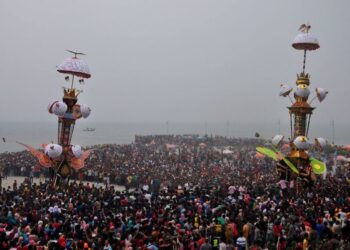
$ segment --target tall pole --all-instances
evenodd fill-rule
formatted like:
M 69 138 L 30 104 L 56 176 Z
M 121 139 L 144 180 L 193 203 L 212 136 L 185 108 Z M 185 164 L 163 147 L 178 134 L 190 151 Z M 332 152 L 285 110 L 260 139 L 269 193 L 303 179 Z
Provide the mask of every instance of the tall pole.
M 291 131 L 290 140 L 294 139 L 293 138 L 293 122 L 292 113 L 290 113 L 290 133 Z
M 227 132 L 226 130 L 227 135 L 227 139 L 230 135 L 230 122 L 228 121 L 226 122 L 226 126 Z
M 331 121 L 332 131 L 332 144 L 336 143 L 335 142 L 335 127 L 334 120 Z
M 304 49 L 304 53 L 303 64 L 303 75 L 305 72 L 306 58 L 306 51 L 308 50 Z
M 278 120 L 278 134 L 281 134 L 280 125 L 280 120 Z
M 71 88 L 71 92 L 73 90 L 74 80 L 74 75 L 72 75 Z

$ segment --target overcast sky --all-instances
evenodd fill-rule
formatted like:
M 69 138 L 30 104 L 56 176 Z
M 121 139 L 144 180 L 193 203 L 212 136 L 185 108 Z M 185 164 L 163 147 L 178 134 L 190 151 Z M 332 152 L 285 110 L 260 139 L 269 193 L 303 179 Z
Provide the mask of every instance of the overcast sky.
M 313 122 L 327 123 L 334 118 L 338 123 L 350 123 L 349 109 L 350 105 L 350 1 L 306 0 L 283 1 L 215 0 L 108 0 L 27 1 L 1 0 L 0 5 L 0 101 L 0 121 L 28 120 L 33 121 L 50 121 L 54 119 L 46 111 L 48 101 L 62 98 L 62 86 L 67 85 L 62 74 L 56 72 L 56 66 L 69 56 L 65 49 L 79 50 L 87 54 L 84 58 L 90 67 L 92 78 L 86 81 L 79 103 L 86 103 L 92 107 L 91 121 L 142 122 L 162 122 L 167 120 L 175 122 L 221 122 L 228 121 L 257 122 L 282 120 L 288 122 L 287 100 L 278 96 L 279 84 L 284 83 L 295 85 L 296 74 L 302 70 L 302 53 L 293 49 L 291 44 L 301 23 L 309 22 L 312 26 L 311 33 L 318 37 L 321 48 L 308 56 L 307 72 L 311 73 L 312 94 L 316 86 L 329 89 L 329 95 L 323 103 L 317 103 Z

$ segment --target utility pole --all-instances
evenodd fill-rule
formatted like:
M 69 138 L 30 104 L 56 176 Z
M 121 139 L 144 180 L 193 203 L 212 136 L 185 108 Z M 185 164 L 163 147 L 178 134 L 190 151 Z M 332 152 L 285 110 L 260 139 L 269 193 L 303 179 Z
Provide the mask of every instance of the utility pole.
M 336 143 L 335 142 L 335 125 L 334 120 L 331 121 L 332 131 L 332 144 Z
M 226 135 L 228 139 L 230 135 L 230 121 L 227 121 L 226 124 L 226 130 L 227 128 Z

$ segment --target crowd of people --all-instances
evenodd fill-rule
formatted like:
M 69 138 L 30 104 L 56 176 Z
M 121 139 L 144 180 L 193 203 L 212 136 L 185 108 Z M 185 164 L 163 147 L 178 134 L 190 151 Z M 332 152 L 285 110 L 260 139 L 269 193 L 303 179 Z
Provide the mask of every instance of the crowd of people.
M 94 150 L 81 174 L 76 176 L 81 180 L 102 181 L 107 179 L 105 187 L 88 184 L 75 180 L 63 186 L 54 186 L 47 180 L 38 184 L 33 183 L 28 180 L 21 184 L 15 183 L 9 187 L 3 187 L 0 198 L 0 249 L 154 249 L 218 249 L 222 250 L 237 249 L 350 249 L 350 189 L 345 164 L 345 171 L 329 174 L 319 178 L 313 188 L 300 190 L 293 181 L 288 182 L 279 180 L 273 162 L 267 158 L 256 157 L 255 147 L 264 143 L 262 140 L 186 135 L 188 136 L 137 136 L 133 144 L 125 145 L 103 145 L 93 146 Z M 25 152 L 0 154 L 0 164 L 8 174 L 10 168 L 18 168 L 21 174 L 29 176 L 35 165 L 35 159 Z M 334 154 L 322 155 L 330 165 Z M 117 189 L 110 182 L 125 186 L 124 192 Z

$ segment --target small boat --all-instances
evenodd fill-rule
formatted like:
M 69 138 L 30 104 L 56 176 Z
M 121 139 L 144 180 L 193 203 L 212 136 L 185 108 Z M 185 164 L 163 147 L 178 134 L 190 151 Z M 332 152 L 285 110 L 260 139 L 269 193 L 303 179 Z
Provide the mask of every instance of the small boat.
M 82 130 L 85 132 L 92 132 L 96 130 L 95 128 L 86 128 Z

